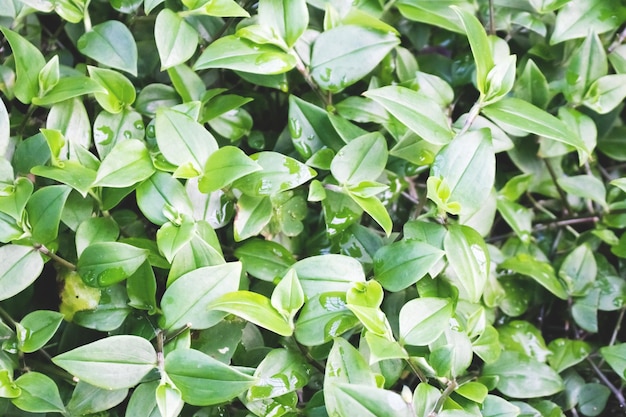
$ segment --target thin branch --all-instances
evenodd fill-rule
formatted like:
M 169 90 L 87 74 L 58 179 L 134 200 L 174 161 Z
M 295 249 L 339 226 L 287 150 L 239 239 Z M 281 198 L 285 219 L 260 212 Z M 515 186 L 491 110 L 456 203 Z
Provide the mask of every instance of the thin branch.
M 427 383 L 428 379 L 421 369 L 412 362 L 411 362 L 410 358 L 409 358 L 405 360 L 412 372 L 417 376 L 420 381 L 420 382 Z
M 495 11 L 494 2 L 493 0 L 489 0 L 489 33 L 490 35 L 494 35 L 496 34 L 495 27 Z
M 32 246 L 38 251 L 47 256 L 59 264 L 65 267 L 70 270 L 76 270 L 76 265 L 62 258 L 51 251 L 42 244 L 37 243 Z
M 324 104 L 325 107 L 328 107 L 332 101 L 332 97 L 329 92 L 329 96 L 327 96 L 321 91 L 319 87 L 313 79 L 308 69 L 299 55 L 294 51 L 291 55 L 296 59 L 296 68 L 300 73 L 310 88 L 311 88 Z
M 427 417 L 436 417 L 439 413 L 443 406 L 445 402 L 448 398 L 459 386 L 456 380 L 452 380 L 448 382 L 448 383 L 445 389 L 440 397 L 437 401 L 432 412 Z
M 611 382 L 606 376 L 596 365 L 589 357 L 587 360 L 596 374 L 599 378 L 609 389 L 617 399 L 621 408 L 626 408 L 626 400 L 620 390 L 614 386 Z
M 617 38 L 608 48 L 608 52 L 610 53 L 622 44 L 626 38 L 626 26 L 619 34 Z
M 564 215 L 569 215 L 572 211 L 567 200 L 567 195 L 558 183 L 558 180 L 555 172 L 549 160 L 544 158 L 544 162 L 546 166 L 559 195 L 564 205 L 563 212 Z

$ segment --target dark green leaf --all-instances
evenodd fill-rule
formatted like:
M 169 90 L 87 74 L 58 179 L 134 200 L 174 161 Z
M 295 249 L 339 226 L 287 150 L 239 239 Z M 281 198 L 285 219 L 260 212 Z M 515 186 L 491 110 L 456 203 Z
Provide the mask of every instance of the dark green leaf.
M 417 241 L 407 240 L 384 246 L 376 252 L 374 259 L 374 268 L 376 280 L 382 284 L 384 288 L 390 291 L 399 291 L 412 285 L 424 277 L 443 257 L 445 252 L 429 244 Z
M 71 189 L 63 185 L 57 185 L 55 186 L 49 186 L 36 191 L 31 197 L 26 205 L 26 209 L 29 214 L 29 219 L 31 226 L 31 233 L 34 240 L 39 243 L 45 244 L 55 239 L 58 234 L 58 229 L 62 211 Z
M 61 399 L 56 383 L 50 378 L 42 373 L 34 372 L 28 372 L 18 378 L 15 383 L 21 390 L 20 396 L 11 400 L 14 405 L 20 409 L 28 412 L 39 413 L 66 413 L 65 407 Z
M 545 262 L 540 261 L 527 254 L 521 253 L 515 257 L 505 260 L 500 266 L 501 268 L 508 269 L 521 274 L 531 277 L 545 288 L 558 297 L 562 299 L 567 299 L 567 294 L 562 284 L 557 278 L 551 265 Z
M 116 242 L 97 242 L 85 248 L 78 260 L 77 266 L 77 270 L 84 282 L 89 285 L 95 287 L 105 287 L 121 281 L 127 278 L 135 272 L 143 263 L 147 259 L 148 251 L 127 244 Z
M 31 353 L 43 348 L 54 335 L 60 326 L 64 315 L 57 312 L 45 310 L 37 310 L 28 314 L 19 322 L 18 342 L 19 350 L 25 353 Z
M 42 53 L 33 45 L 21 36 L 5 27 L 0 28 L 10 45 L 14 56 L 16 71 L 16 79 L 14 89 L 15 96 L 23 103 L 28 104 L 31 102 L 32 98 L 36 97 L 39 91 L 39 73 L 46 63 Z

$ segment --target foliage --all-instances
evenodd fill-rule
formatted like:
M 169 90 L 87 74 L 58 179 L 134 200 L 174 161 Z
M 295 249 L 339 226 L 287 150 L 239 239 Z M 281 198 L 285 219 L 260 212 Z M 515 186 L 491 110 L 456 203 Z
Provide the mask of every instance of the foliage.
M 626 93 L 625 9 L 618 0 L 258 0 L 0 0 L 0 341 L 0 415 L 9 416 L 47 415 L 80 416 L 410 416 L 414 417 L 612 415 L 625 406 L 626 336 L 620 329 L 625 310 L 626 190 L 623 103 Z

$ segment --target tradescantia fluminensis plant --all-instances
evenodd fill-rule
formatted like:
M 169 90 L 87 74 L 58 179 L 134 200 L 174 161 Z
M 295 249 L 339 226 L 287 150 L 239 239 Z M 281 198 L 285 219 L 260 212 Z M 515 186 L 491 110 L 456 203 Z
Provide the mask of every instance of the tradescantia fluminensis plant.
M 625 404 L 626 336 L 620 329 L 625 310 L 626 136 L 622 113 L 626 89 L 626 8 L 618 0 L 258 0 L 0 0 L 0 416 L 34 415 L 155 417 L 248 416 L 538 417 L 618 415 Z

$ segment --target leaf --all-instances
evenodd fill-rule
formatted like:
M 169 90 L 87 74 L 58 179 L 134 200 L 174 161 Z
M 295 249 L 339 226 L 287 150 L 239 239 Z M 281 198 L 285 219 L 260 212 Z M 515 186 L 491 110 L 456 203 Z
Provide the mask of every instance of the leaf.
M 353 282 L 365 282 L 365 276 L 361 264 L 355 259 L 347 256 L 334 254 L 328 254 L 308 257 L 298 261 L 293 265 L 303 289 L 305 296 L 309 298 L 321 293 L 337 291 L 346 291 L 351 287 Z
M 156 298 L 157 284 L 155 275 L 151 265 L 148 261 L 144 261 L 144 263 L 132 274 L 127 278 L 126 289 L 129 300 L 128 303 L 129 306 L 140 310 L 147 310 L 150 315 L 157 313 L 157 303 Z
M 505 351 L 496 362 L 485 365 L 483 369 L 483 376 L 488 377 L 494 377 L 498 378 L 496 388 L 505 395 L 515 398 L 532 398 L 548 396 L 562 391 L 564 387 L 562 379 L 556 372 L 546 365 L 539 362 L 520 353 Z
M 33 45 L 21 36 L 5 27 L 1 27 L 0 29 L 8 41 L 11 47 L 15 62 L 16 74 L 15 84 L 13 88 L 14 94 L 22 103 L 27 104 L 31 103 L 32 98 L 37 96 L 39 89 L 39 74 L 42 68 L 45 66 L 46 62 L 41 52 Z
M 17 332 L 18 342 L 18 346 L 21 352 L 27 353 L 31 353 L 43 348 L 54 335 L 60 326 L 64 316 L 58 312 L 43 310 L 36 310 L 26 315 L 19 323 L 19 332 Z
M 194 220 L 186 216 L 182 216 L 180 220 L 175 223 L 169 222 L 165 223 L 157 232 L 156 239 L 157 246 L 167 261 L 171 263 L 178 252 L 193 239 L 196 231 L 196 224 Z
M 430 297 L 424 297 L 411 300 L 402 307 L 399 314 L 400 343 L 418 346 L 425 346 L 435 341 L 446 329 L 453 313 L 453 305 L 450 300 Z
M 567 285 L 568 293 L 574 296 L 581 296 L 585 295 L 585 291 L 595 282 L 598 270 L 592 249 L 586 244 L 579 246 L 569 253 L 561 265 L 558 276 Z
M 78 257 L 90 244 L 97 242 L 112 242 L 116 241 L 119 235 L 120 231 L 119 227 L 112 218 L 102 217 L 94 217 L 81 222 L 76 231 L 75 245 Z
M 383 287 L 389 291 L 400 291 L 412 285 L 424 277 L 443 257 L 445 252 L 429 244 L 421 242 L 409 240 L 404 240 L 380 248 L 376 253 L 374 259 L 374 266 L 375 278 Z
M 599 349 L 602 356 L 616 373 L 619 375 L 622 380 L 626 379 L 626 343 L 623 343 L 610 346 L 605 346 Z
M 134 85 L 123 75 L 113 70 L 104 69 L 91 66 L 87 67 L 90 77 L 106 89 L 106 93 L 96 92 L 95 97 L 99 104 L 107 111 L 114 114 L 119 113 L 127 107 L 133 104 L 136 98 L 136 93 Z M 141 137 L 134 137 L 137 139 L 142 139 L 143 133 Z
M 514 88 L 514 95 L 515 97 L 528 102 L 542 109 L 545 109 L 551 97 L 549 87 L 546 78 L 537 65 L 532 59 L 529 59 L 525 65 L 522 72 L 516 81 Z
M 258 378 L 258 382 L 249 389 L 247 396 L 247 400 L 255 400 L 272 398 L 276 398 L 301 388 L 307 384 L 309 380 L 310 369 L 304 357 L 291 350 L 283 349 L 272 349 L 265 357 L 254 372 L 254 376 Z
M 469 13 L 473 13 L 476 10 L 474 5 L 464 0 L 424 0 L 417 2 L 410 0 L 400 0 L 397 4 L 398 9 L 407 19 L 441 27 L 454 32 L 465 33 L 462 22 L 459 18 L 458 14 L 449 6 L 456 6 L 464 10 Z
M 355 185 L 363 181 L 375 181 L 382 174 L 387 160 L 387 146 L 383 136 L 379 132 L 374 132 L 356 138 L 340 149 L 336 156 L 332 160 L 330 168 L 331 172 L 340 184 Z
M 295 58 L 275 46 L 267 44 L 260 45 L 234 35 L 228 35 L 220 38 L 209 45 L 199 57 L 194 66 L 194 70 L 199 70 L 213 68 L 221 68 L 228 69 L 256 74 L 280 74 L 291 70 L 296 64 Z
M 262 170 L 261 166 L 249 157 L 239 148 L 232 146 L 225 146 L 212 153 L 207 160 L 205 165 L 203 174 L 199 181 L 198 187 L 202 193 L 209 193 L 227 187 L 235 181 L 249 174 Z
M 550 44 L 553 45 L 572 39 L 581 38 L 587 36 L 590 30 L 598 34 L 601 34 L 617 28 L 623 21 L 623 15 L 618 12 L 620 3 L 613 0 L 603 1 L 589 0 L 569 1 L 558 13 L 553 32 L 550 39 Z
M 509 258 L 500 264 L 500 268 L 507 269 L 531 277 L 550 292 L 559 298 L 566 300 L 567 294 L 562 284 L 557 278 L 551 265 L 546 262 L 542 262 L 527 254 L 521 253 L 514 257 Z
M 65 414 L 66 410 L 61 399 L 56 383 L 50 378 L 42 373 L 34 372 L 28 372 L 18 378 L 15 383 L 21 390 L 20 396 L 11 400 L 16 407 L 22 410 L 35 413 L 61 413 Z
M 259 10 L 258 15 L 260 24 L 268 27 L 274 30 L 285 42 L 287 47 L 291 48 L 305 31 L 307 28 L 309 20 L 307 5 L 305 0 L 267 0 L 259 3 Z
M 137 336 L 123 335 L 109 337 L 84 345 L 55 357 L 52 360 L 56 365 L 64 369 L 79 379 L 97 387 L 114 390 L 128 388 L 135 386 L 156 366 L 157 355 L 152 345 L 146 340 Z
M 100 159 L 104 159 L 115 145 L 121 141 L 131 138 L 142 140 L 145 134 L 144 124 L 142 120 L 141 115 L 132 109 L 127 108 L 118 113 L 114 114 L 104 111 L 99 113 L 94 122 L 93 130 L 94 132 L 94 140 L 98 154 Z
M 292 253 L 278 242 L 256 239 L 251 239 L 245 242 L 234 251 L 234 255 L 243 263 L 244 269 L 247 273 L 252 275 L 257 278 L 266 281 L 273 282 L 278 278 L 284 276 L 289 267 L 295 263 L 295 259 Z
M 156 20 L 154 32 L 155 40 L 161 63 L 161 69 L 162 71 L 183 63 L 190 59 L 195 52 L 198 44 L 198 32 L 178 14 L 169 9 L 165 8 L 158 13 Z
M 182 395 L 179 389 L 171 383 L 162 381 L 156 389 L 156 399 L 158 408 L 161 416 L 168 417 L 177 417 L 180 413 L 184 405 L 184 401 L 182 399 Z
M 460 215 L 465 216 L 470 216 L 483 208 L 492 191 L 495 180 L 495 156 L 491 142 L 491 137 L 488 129 L 481 129 L 477 131 L 471 131 L 457 137 L 439 152 L 436 157 L 431 169 L 431 177 L 444 179 L 450 190 L 449 201 L 460 203 Z
M 393 48 L 399 44 L 399 38 L 394 34 L 354 25 L 343 25 L 323 32 L 316 39 L 311 52 L 311 77 L 322 89 L 335 93 L 340 91 L 360 80 L 373 70 Z
M 295 338 L 302 344 L 306 346 L 316 346 L 330 341 L 333 337 L 337 337 L 349 330 L 357 326 L 360 322 L 356 316 L 347 308 L 345 292 L 331 292 L 319 294 L 313 297 L 309 298 L 300 312 L 296 323 L 295 332 Z
M 488 278 L 490 267 L 490 257 L 489 252 L 485 243 L 481 236 L 473 229 L 467 226 L 458 225 L 454 225 L 449 228 L 444 240 L 444 249 L 449 263 L 456 273 L 456 279 L 467 299 L 472 302 L 477 302 L 481 297 Z
M 293 333 L 293 325 L 280 313 L 275 309 L 271 303 L 270 299 L 254 292 L 246 291 L 238 291 L 228 293 L 211 302 L 208 306 L 209 310 L 217 310 L 227 312 L 238 316 L 257 325 L 283 336 L 291 336 Z
M 601 41 L 595 32 L 591 32 L 586 36 L 584 41 L 578 50 L 574 53 L 568 66 L 565 78 L 566 84 L 565 94 L 569 101 L 576 103 L 580 103 L 585 93 L 590 85 L 601 77 L 607 75 L 608 71 L 607 56 Z
M 10 126 L 9 115 L 4 101 L 0 98 L 0 149 L 5 149 L 9 146 L 10 136 Z
M 497 102 L 484 107 L 482 111 L 485 115 L 497 123 L 503 125 L 505 129 L 508 126 L 530 133 L 534 134 L 572 146 L 578 150 L 580 160 L 584 161 L 589 153 L 589 151 L 582 139 L 570 131 L 570 129 L 561 121 L 555 117 L 533 105 L 520 99 L 512 98 L 505 98 Z
M 58 185 L 42 188 L 33 193 L 26 206 L 30 221 L 32 238 L 39 243 L 45 244 L 57 238 L 60 219 L 62 211 L 71 189 L 63 185 Z
M 409 129 L 428 142 L 437 145 L 444 145 L 450 142 L 453 136 L 448 120 L 438 104 L 429 97 L 420 93 L 401 86 L 388 86 L 380 88 L 366 91 L 363 95 L 373 100 L 382 106 Z
M 173 164 L 179 166 L 191 163 L 198 174 L 202 171 L 210 155 L 218 149 L 217 143 L 211 133 L 190 117 L 175 110 L 162 108 L 158 110 L 156 115 L 155 128 L 157 142 L 160 150 L 168 161 Z
M 378 388 L 341 383 L 332 383 L 323 392 L 327 403 L 332 396 L 332 401 L 338 407 L 335 409 L 331 408 L 333 415 L 344 417 L 352 416 L 356 414 L 360 416 L 375 417 L 408 417 L 412 415 L 408 404 L 400 395 L 395 392 Z
M 590 354 L 592 350 L 590 345 L 583 341 L 565 339 L 560 338 L 551 341 L 548 347 L 553 354 L 548 357 L 548 361 L 550 365 L 556 372 L 560 373 L 564 370 L 581 362 Z
M 483 417 L 516 417 L 520 415 L 520 408 L 513 404 L 498 396 L 494 395 L 487 395 L 482 408 L 481 411 Z
M 143 141 L 135 139 L 129 139 L 117 143 L 110 152 L 104 159 L 98 170 L 93 186 L 120 188 L 129 187 L 150 177 L 155 171 L 150 155 Z
M 388 237 L 392 233 L 393 224 L 390 216 L 382 202 L 376 196 L 363 197 L 354 192 L 349 189 L 348 192 L 351 198 L 365 211 L 383 228 L 383 229 Z
M 599 114 L 606 114 L 613 110 L 623 102 L 626 97 L 626 87 L 623 86 L 626 81 L 626 74 L 614 74 L 602 76 L 598 79 L 589 87 L 581 103 Z
M 257 378 L 247 375 L 196 350 L 190 349 L 176 349 L 167 356 L 165 362 L 165 370 L 168 376 L 181 392 L 183 401 L 189 404 L 199 406 L 205 406 L 217 404 L 229 401 L 240 395 L 256 383 Z
M 137 187 L 136 194 L 137 201 L 140 211 L 153 223 L 159 225 L 166 223 L 170 219 L 165 215 L 167 207 L 179 214 L 193 215 L 193 210 L 191 202 L 182 184 L 170 175 L 160 171 L 158 171 Z
M 69 160 L 61 163 L 60 166 L 36 166 L 31 169 L 32 174 L 46 178 L 49 178 L 68 185 L 85 197 L 91 188 L 94 181 L 95 181 L 97 173 L 93 170 L 85 167 L 75 161 Z
M 138 56 L 136 43 L 130 31 L 126 25 L 116 20 L 109 20 L 95 26 L 89 31 L 83 34 L 78 40 L 76 45 L 79 51 L 88 57 L 93 59 L 98 62 L 107 66 L 125 71 L 135 76 L 137 75 L 137 62 Z
M 241 241 L 259 234 L 267 226 L 271 219 L 273 210 L 271 200 L 267 197 L 254 197 L 243 194 L 237 203 L 237 215 L 233 223 L 234 229 L 234 235 L 235 241 Z
M 156 389 L 159 384 L 159 380 L 143 383 L 139 385 L 134 389 L 127 406 L 125 415 L 129 417 L 132 415 L 134 417 L 162 417 L 159 411 L 156 401 Z
M 177 329 L 189 325 L 193 329 L 205 329 L 217 324 L 225 315 L 218 311 L 207 311 L 207 306 L 223 295 L 238 290 L 242 265 L 238 262 L 232 262 L 221 265 L 201 267 L 182 275 L 167 288 L 161 300 L 161 307 L 165 319 L 164 328 L 169 329 Z
M 275 288 L 271 296 L 271 303 L 273 307 L 292 322 L 297 313 L 304 304 L 305 300 L 303 290 L 296 273 L 293 269 L 290 269 L 279 282 Z
M 21 390 L 15 383 L 12 379 L 12 369 L 10 373 L 8 369 L 0 370 L 0 393 L 2 396 L 2 398 L 7 398 L 9 399 L 14 398 L 18 398 L 21 394 Z
M 477 18 L 472 14 L 458 7 L 453 6 L 452 8 L 459 18 L 464 28 L 469 41 L 476 66 L 476 80 L 478 90 L 483 94 L 487 94 L 488 80 L 488 75 L 494 66 L 491 45 L 484 28 Z
M 196 12 L 211 16 L 228 17 L 250 17 L 249 13 L 244 9 L 234 0 L 187 0 L 182 2 L 189 8 L 192 9 Z
M 343 383 L 355 385 L 361 387 L 376 387 L 375 377 L 369 366 L 360 352 L 356 349 L 345 339 L 336 337 L 327 359 L 326 363 L 324 383 L 324 388 L 326 388 L 331 384 Z M 327 400 L 327 408 L 332 409 L 332 402 Z
M 147 258 L 148 251 L 127 244 L 116 242 L 98 242 L 86 247 L 78 259 L 77 270 L 84 282 L 93 287 L 104 287 L 112 285 L 125 279 L 136 271 Z
M 80 380 L 72 392 L 72 396 L 67 405 L 67 410 L 73 415 L 78 415 L 91 414 L 110 409 L 121 403 L 128 396 L 128 389 L 112 390 L 108 390 L 96 387 Z

